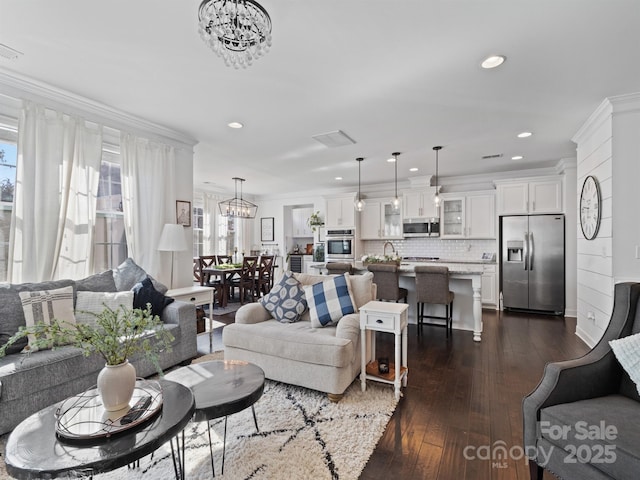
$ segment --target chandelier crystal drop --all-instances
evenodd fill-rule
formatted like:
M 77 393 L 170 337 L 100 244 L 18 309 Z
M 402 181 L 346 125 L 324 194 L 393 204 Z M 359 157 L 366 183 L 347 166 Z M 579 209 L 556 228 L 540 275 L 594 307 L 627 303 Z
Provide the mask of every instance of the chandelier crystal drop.
M 439 196 L 438 173 L 438 152 L 444 147 L 440 146 L 434 146 L 433 149 L 436 153 L 436 163 L 435 186 L 435 193 L 433 199 L 434 204 L 437 209 L 440 205 L 441 201 L 441 197 Z
M 246 179 L 236 177 L 231 178 L 235 181 L 235 195 L 233 198 L 222 201 L 218 203 L 221 216 L 225 217 L 240 218 L 255 218 L 257 213 L 258 206 L 255 204 L 242 198 L 242 184 Z M 240 195 L 238 198 L 238 182 L 240 182 Z
M 198 14 L 199 22 L 198 30 L 201 38 L 218 56 L 222 58 L 227 66 L 232 66 L 237 69 L 249 67 L 252 62 L 267 53 L 272 43 L 271 31 L 272 27 L 270 16 L 264 8 L 254 0 L 204 0 L 200 5 Z
M 365 158 L 360 157 L 355 159 L 358 163 L 358 192 L 357 199 L 355 203 L 355 207 L 358 212 L 360 212 L 364 210 L 365 206 L 365 202 L 361 197 L 360 187 L 361 173 L 361 164 L 364 159 Z
M 395 195 L 391 202 L 391 203 L 393 210 L 399 210 L 401 202 L 399 196 L 398 197 L 397 182 L 398 184 L 397 173 L 398 157 L 400 154 L 400 152 L 391 153 L 395 160 L 394 162 L 395 168 Z

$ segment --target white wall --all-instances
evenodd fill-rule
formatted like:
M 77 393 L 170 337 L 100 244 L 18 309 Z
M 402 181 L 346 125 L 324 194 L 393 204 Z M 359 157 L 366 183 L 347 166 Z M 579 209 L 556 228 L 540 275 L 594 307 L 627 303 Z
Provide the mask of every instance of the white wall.
M 600 184 L 602 203 L 602 218 L 599 232 L 595 240 L 584 239 L 578 224 L 577 251 L 577 286 L 578 300 L 577 333 L 588 345 L 593 346 L 600 338 L 608 325 L 613 305 L 613 291 L 615 282 L 629 280 L 640 281 L 640 260 L 635 258 L 635 246 L 640 244 L 640 222 L 638 208 L 639 193 L 637 188 L 640 169 L 640 95 L 634 94 L 605 100 L 592 115 L 574 137 L 577 146 L 577 189 L 576 196 L 578 204 L 583 183 L 588 174 L 596 177 Z

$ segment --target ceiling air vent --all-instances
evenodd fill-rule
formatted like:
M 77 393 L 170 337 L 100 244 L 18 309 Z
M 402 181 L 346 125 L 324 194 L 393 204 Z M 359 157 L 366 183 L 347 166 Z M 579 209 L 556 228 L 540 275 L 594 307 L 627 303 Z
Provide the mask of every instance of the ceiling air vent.
M 349 145 L 357 143 L 340 129 L 336 131 L 330 132 L 322 134 L 314 135 L 311 137 L 323 144 L 329 148 L 334 148 Z
M 490 159 L 499 158 L 503 157 L 503 154 L 494 154 L 490 155 L 485 155 L 480 158 L 484 159 Z
M 13 49 L 12 48 L 0 43 L 0 58 L 4 58 L 10 60 L 14 60 L 18 58 L 19 56 L 23 55 L 23 53 Z

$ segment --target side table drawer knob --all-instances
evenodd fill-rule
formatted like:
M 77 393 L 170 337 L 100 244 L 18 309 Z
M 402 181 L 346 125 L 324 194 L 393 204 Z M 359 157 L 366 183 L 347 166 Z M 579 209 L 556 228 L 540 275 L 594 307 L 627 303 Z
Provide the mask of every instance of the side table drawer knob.
M 194 298 L 193 296 L 190 300 L 191 302 L 192 300 L 192 302 L 196 300 L 195 296 Z
M 376 323 L 381 324 L 385 322 L 381 319 L 377 319 L 376 322 Z

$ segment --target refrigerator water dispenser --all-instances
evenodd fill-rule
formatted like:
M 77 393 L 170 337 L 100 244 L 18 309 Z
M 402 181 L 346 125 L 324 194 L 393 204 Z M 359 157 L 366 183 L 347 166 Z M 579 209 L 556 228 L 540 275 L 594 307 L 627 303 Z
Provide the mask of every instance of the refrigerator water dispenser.
M 523 241 L 507 241 L 507 262 L 522 262 L 524 257 L 523 255 L 524 243 Z

